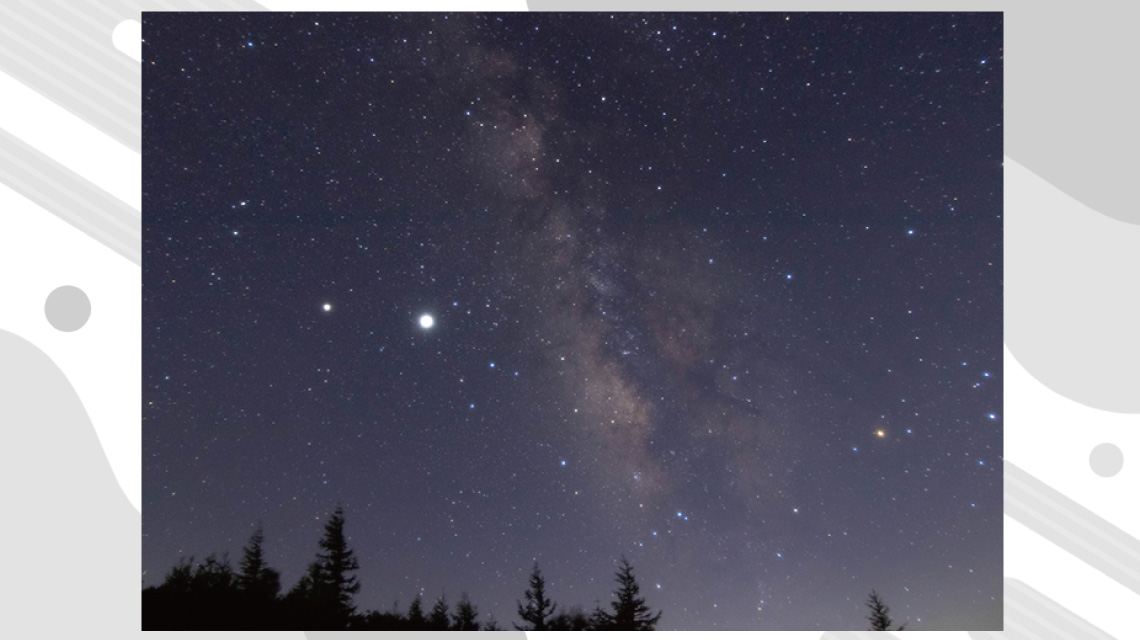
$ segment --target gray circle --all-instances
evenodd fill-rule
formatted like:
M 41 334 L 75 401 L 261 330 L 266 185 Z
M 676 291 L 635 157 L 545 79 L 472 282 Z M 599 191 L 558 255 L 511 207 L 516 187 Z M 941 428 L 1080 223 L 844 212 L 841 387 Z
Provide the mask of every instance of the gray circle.
M 1090 454 L 1089 461 L 1090 466 L 1095 473 L 1103 477 L 1109 477 L 1114 476 L 1121 471 L 1124 461 L 1123 453 L 1119 447 L 1111 443 L 1102 443 L 1093 448 Z
M 52 291 L 47 298 L 44 309 L 45 315 L 52 326 L 58 330 L 66 332 L 76 331 L 84 326 L 90 317 L 91 309 L 90 300 L 82 289 L 68 285 L 59 287 Z

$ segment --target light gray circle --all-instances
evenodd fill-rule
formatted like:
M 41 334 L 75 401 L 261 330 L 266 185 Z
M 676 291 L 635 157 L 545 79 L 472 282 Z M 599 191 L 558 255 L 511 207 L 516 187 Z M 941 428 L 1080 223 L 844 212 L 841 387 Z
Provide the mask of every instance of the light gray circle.
M 44 311 L 48 321 L 56 329 L 65 332 L 75 331 L 83 327 L 87 322 L 91 313 L 91 302 L 83 290 L 74 286 L 66 285 L 57 288 L 50 293 L 45 303 Z
M 1124 463 L 1123 453 L 1117 445 L 1110 443 L 1102 443 L 1093 448 L 1090 454 L 1089 461 L 1090 466 L 1095 473 L 1103 477 L 1110 477 L 1114 476 L 1121 471 Z

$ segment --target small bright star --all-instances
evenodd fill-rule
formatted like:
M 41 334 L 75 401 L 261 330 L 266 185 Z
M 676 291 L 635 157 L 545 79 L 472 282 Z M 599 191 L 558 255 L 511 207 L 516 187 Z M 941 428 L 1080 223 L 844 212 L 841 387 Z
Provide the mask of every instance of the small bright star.
M 794 276 L 790 273 L 786 274 L 786 280 L 791 280 L 793 277 Z
M 565 467 L 567 464 L 566 460 L 561 460 L 560 463 L 561 466 Z
M 875 432 L 878 437 L 881 438 L 885 437 L 886 433 L 883 429 L 880 429 Z
M 996 420 L 996 414 L 993 413 L 989 413 L 987 417 L 991 420 Z
M 331 311 L 332 307 L 332 305 L 326 302 L 323 306 L 323 310 L 327 312 Z
M 858 448 L 857 446 L 853 446 L 852 449 L 853 452 L 858 452 Z
M 434 324 L 434 318 L 428 314 L 423 314 L 419 320 L 420 326 L 426 329 L 431 328 Z
M 909 235 L 913 236 L 915 232 L 913 229 L 909 229 L 908 231 L 907 229 L 907 235 Z

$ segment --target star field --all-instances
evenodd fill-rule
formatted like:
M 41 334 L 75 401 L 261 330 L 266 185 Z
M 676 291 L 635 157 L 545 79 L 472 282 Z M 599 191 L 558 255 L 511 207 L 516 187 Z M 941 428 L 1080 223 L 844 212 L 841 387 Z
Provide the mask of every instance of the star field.
M 340 503 L 360 566 L 357 605 L 362 611 L 467 591 L 478 608 L 508 627 L 536 559 L 556 602 L 590 608 L 609 601 L 615 559 L 627 556 L 663 629 L 865 629 L 863 599 L 875 588 L 898 620 L 917 630 L 1001 628 L 1002 560 L 1002 21 L 992 14 L 148 14 L 144 14 L 143 582 L 152 585 L 183 555 L 239 550 L 260 521 L 268 559 L 291 588 L 314 556 L 325 518 Z

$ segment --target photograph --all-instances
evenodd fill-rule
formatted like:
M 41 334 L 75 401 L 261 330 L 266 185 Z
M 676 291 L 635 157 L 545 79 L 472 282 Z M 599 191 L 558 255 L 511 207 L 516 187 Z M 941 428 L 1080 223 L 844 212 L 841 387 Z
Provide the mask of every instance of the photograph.
M 542 13 L 142 12 L 142 364 L 141 623 L 142 630 L 688 630 L 1002 630 L 1003 618 L 1003 13 Z

